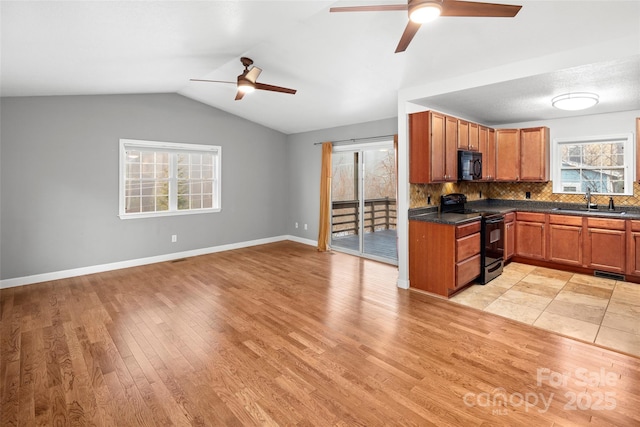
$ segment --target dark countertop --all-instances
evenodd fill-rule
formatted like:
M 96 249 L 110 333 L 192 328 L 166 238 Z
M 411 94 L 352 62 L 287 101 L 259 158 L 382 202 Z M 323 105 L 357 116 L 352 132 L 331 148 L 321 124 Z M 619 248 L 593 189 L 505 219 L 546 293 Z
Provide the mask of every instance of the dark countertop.
M 599 210 L 586 210 L 584 204 L 561 203 L 515 200 L 484 199 L 484 200 L 469 202 L 465 204 L 466 208 L 484 212 L 505 213 L 516 211 L 547 213 L 566 215 L 610 218 L 619 219 L 640 219 L 640 208 L 633 206 L 619 206 L 611 213 L 604 204 Z M 468 222 L 480 220 L 480 214 L 457 214 L 451 213 L 439 214 L 437 206 L 409 209 L 409 220 L 423 221 L 455 225 L 463 224 Z

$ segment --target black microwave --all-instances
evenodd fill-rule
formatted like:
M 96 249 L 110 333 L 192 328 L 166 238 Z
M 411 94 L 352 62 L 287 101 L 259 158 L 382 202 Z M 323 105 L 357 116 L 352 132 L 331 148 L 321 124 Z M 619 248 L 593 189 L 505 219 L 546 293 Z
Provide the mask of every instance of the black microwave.
M 482 153 L 478 152 L 458 150 L 458 179 L 463 181 L 480 180 L 482 179 Z

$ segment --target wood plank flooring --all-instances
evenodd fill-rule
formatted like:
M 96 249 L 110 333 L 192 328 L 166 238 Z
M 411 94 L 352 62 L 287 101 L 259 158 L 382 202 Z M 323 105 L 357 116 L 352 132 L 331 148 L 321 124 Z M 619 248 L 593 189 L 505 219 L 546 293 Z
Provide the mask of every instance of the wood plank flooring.
M 282 242 L 187 259 L 26 286 L 0 290 L 0 425 L 195 426 L 275 425 L 324 426 L 433 425 L 442 426 L 503 425 L 603 425 L 640 426 L 640 359 L 574 340 L 500 317 L 396 287 L 397 271 L 395 267 L 338 253 L 318 253 L 314 248 L 291 242 Z

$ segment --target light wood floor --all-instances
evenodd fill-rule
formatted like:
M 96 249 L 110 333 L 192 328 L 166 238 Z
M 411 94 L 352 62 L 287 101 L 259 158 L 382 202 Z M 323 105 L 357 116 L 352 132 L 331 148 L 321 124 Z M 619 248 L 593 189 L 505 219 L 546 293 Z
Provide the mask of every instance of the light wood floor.
M 0 426 L 21 425 L 188 425 L 211 426 L 256 425 L 420 425 L 582 425 L 640 426 L 640 360 L 484 312 L 397 288 L 395 267 L 338 253 L 318 253 L 311 247 L 289 241 L 193 258 L 10 289 L 0 290 Z

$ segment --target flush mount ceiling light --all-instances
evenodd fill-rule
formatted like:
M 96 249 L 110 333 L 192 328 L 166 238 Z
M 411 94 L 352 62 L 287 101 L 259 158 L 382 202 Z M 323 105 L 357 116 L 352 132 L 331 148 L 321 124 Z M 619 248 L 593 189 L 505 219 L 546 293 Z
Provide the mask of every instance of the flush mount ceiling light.
M 586 109 L 596 105 L 599 101 L 599 96 L 593 93 L 581 92 L 577 92 L 573 93 L 568 93 L 557 96 L 552 99 L 552 105 L 556 108 L 564 110 L 574 111 Z
M 421 2 L 415 2 L 409 5 L 409 17 L 412 22 L 420 24 L 435 20 L 441 15 L 442 10 L 442 6 L 440 1 L 423 1 Z

